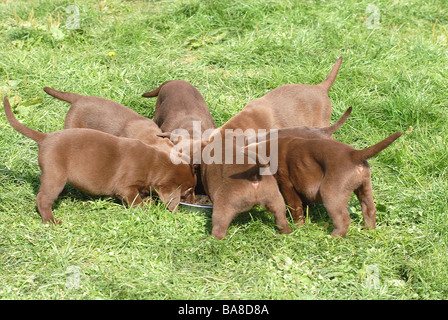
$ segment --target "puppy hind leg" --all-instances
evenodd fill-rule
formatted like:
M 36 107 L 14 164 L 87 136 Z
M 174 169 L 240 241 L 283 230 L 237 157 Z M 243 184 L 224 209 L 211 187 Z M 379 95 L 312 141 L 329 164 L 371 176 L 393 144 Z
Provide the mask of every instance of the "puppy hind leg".
M 334 237 L 345 237 L 351 222 L 349 213 L 346 206 L 332 204 L 328 202 L 324 202 L 324 205 L 333 223 L 334 228 L 331 234 Z
M 305 222 L 303 209 L 303 205 L 302 201 L 300 197 L 295 190 L 292 185 L 288 186 L 287 186 L 283 184 L 280 187 L 281 193 L 283 196 L 287 205 L 290 207 L 290 210 L 294 223 L 298 223 L 299 226 L 303 226 Z
M 332 188 L 330 187 L 327 188 L 323 187 L 321 189 L 321 196 L 325 207 L 334 225 L 334 229 L 331 235 L 334 237 L 345 237 L 351 222 L 349 213 L 347 208 L 348 200 L 350 196 L 345 196 L 339 193 L 343 190 L 342 186 L 337 186 Z
M 275 223 L 280 233 L 284 234 L 288 234 L 292 232 L 291 228 L 289 226 L 286 216 L 286 207 L 280 192 L 279 192 L 278 196 L 277 196 L 275 201 L 271 201 L 266 205 L 266 209 L 271 212 L 274 216 L 275 220 Z
M 375 229 L 376 225 L 376 209 L 375 205 L 373 201 L 373 196 L 372 187 L 370 179 L 366 181 L 368 182 L 363 183 L 359 188 L 355 190 L 355 194 L 356 194 L 361 205 L 365 226 L 366 229 Z
M 229 226 L 233 219 L 237 216 L 238 212 L 230 205 L 222 201 L 215 201 L 213 206 L 212 221 L 212 236 L 220 240 L 226 236 L 227 230 Z
M 345 237 L 351 222 L 349 213 L 347 209 L 345 208 L 327 208 L 327 210 L 333 222 L 334 226 L 334 228 L 331 234 L 334 237 Z
M 38 194 L 36 198 L 37 206 L 43 222 L 46 223 L 51 222 L 55 224 L 61 224 L 62 220 L 55 218 L 52 211 L 51 207 L 55 200 L 59 195 L 62 191 L 66 183 L 65 177 L 56 177 L 47 175 L 43 173 L 41 177 L 41 183 Z

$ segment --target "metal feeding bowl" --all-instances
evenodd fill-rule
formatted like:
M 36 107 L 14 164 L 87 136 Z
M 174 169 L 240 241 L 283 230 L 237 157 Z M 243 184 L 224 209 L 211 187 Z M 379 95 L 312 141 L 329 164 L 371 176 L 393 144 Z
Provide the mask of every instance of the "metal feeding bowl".
M 179 205 L 182 209 L 193 212 L 210 213 L 213 211 L 213 206 L 209 205 L 204 205 L 192 204 L 183 202 L 179 202 Z
M 209 204 L 193 204 L 185 202 L 179 202 L 179 208 L 188 211 L 193 212 L 208 213 L 212 213 L 213 209 L 213 205 Z M 199 198 L 203 195 L 197 195 L 197 198 Z M 204 195 L 203 197 L 208 197 Z

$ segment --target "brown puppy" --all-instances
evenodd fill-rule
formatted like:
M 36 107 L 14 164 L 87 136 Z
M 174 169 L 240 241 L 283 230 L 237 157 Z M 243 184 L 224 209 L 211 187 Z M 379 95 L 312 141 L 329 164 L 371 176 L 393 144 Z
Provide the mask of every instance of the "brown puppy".
M 361 204 L 366 229 L 374 229 L 376 222 L 376 210 L 373 200 L 371 180 L 371 173 L 367 160 L 386 148 L 403 133 L 397 132 L 384 140 L 364 150 L 357 150 L 350 146 L 330 139 L 305 139 L 294 137 L 282 137 L 278 139 L 278 170 L 275 175 L 286 202 L 292 209 L 294 221 L 303 223 L 303 213 L 302 202 L 309 203 L 323 203 L 334 224 L 333 236 L 345 236 L 350 224 L 350 217 L 346 206 L 353 191 L 357 196 Z M 254 153 L 249 150 L 250 146 L 243 148 L 244 152 L 253 159 L 258 157 L 258 161 L 264 157 L 259 155 L 271 154 L 269 141 L 257 144 L 258 153 Z
M 294 84 L 289 84 L 281 86 L 271 91 L 262 97 L 249 102 L 243 109 L 243 110 L 221 127 L 223 129 L 244 128 L 261 129 L 277 129 L 298 126 L 324 127 L 329 125 L 332 111 L 331 102 L 328 96 L 328 92 L 334 82 L 343 58 L 339 58 L 334 65 L 328 77 L 322 82 L 316 85 Z
M 202 182 L 206 193 L 213 202 L 212 225 L 212 235 L 219 240 L 226 236 L 227 229 L 232 220 L 240 213 L 248 211 L 256 205 L 263 206 L 275 216 L 275 223 L 281 233 L 289 233 L 292 231 L 289 226 L 286 217 L 286 208 L 285 203 L 281 195 L 275 178 L 271 175 L 260 175 L 260 165 L 249 164 L 246 157 L 241 164 L 237 164 L 236 157 L 240 147 L 234 144 L 231 138 L 230 143 L 231 147 L 224 148 L 225 143 L 222 144 L 222 158 L 219 159 L 215 157 L 215 163 L 205 163 L 207 157 L 202 157 L 201 170 Z M 225 154 L 229 154 L 231 148 L 232 152 L 232 164 L 225 164 Z M 218 151 L 219 145 L 214 151 L 214 157 Z
M 90 96 L 84 96 L 76 93 L 62 92 L 45 86 L 44 91 L 48 94 L 58 99 L 71 103 L 71 107 L 66 116 L 64 129 L 77 128 L 89 128 L 105 132 L 116 136 L 137 139 L 149 145 L 158 147 L 165 151 L 170 152 L 173 145 L 169 140 L 158 137 L 157 135 L 162 133 L 161 129 L 150 119 L 140 115 L 136 112 L 114 101 L 98 97 Z
M 215 123 L 204 99 L 200 92 L 192 85 L 186 81 L 180 80 L 172 80 L 165 82 L 156 89 L 152 91 L 144 93 L 143 97 L 157 97 L 156 106 L 154 114 L 154 122 L 160 127 L 163 132 L 171 132 L 177 129 L 186 129 L 192 138 L 193 136 L 193 121 L 201 121 L 201 135 L 206 129 L 216 128 Z
M 291 232 L 287 222 L 285 213 L 286 209 L 283 199 L 278 188 L 277 181 L 270 175 L 260 175 L 260 165 L 250 165 L 246 158 L 243 164 L 236 164 L 236 150 L 239 146 L 232 141 L 233 149 L 233 164 L 202 164 L 203 169 L 202 177 L 206 193 L 209 195 L 214 204 L 212 222 L 213 226 L 212 235 L 219 239 L 224 237 L 229 224 L 237 214 L 250 210 L 254 205 L 260 205 L 265 207 L 274 214 L 276 223 L 281 233 L 287 233 Z M 279 137 L 294 135 L 309 138 L 314 138 L 331 139 L 334 132 L 339 129 L 347 119 L 351 112 L 351 106 L 340 119 L 336 123 L 331 126 L 323 128 L 307 127 L 292 127 L 283 129 L 275 130 Z M 258 135 L 258 141 L 266 141 L 270 136 L 270 132 L 264 135 Z M 245 145 L 254 136 L 244 137 Z M 230 152 L 229 148 L 223 148 L 222 152 Z M 223 154 L 223 158 L 219 159 L 223 163 L 225 159 L 225 154 Z M 221 145 L 226 146 L 225 142 Z
M 227 164 L 222 159 L 221 163 L 204 163 L 204 150 L 210 146 L 203 146 L 201 169 L 201 179 L 207 194 L 213 202 L 212 227 L 212 235 L 219 239 L 225 237 L 228 226 L 234 217 L 240 213 L 250 210 L 254 205 L 260 205 L 265 207 L 274 214 L 276 223 L 282 233 L 291 233 L 286 217 L 286 207 L 275 179 L 268 175 L 261 175 L 259 165 L 251 165 L 245 160 L 245 164 Z M 225 130 L 233 130 L 264 129 L 268 130 L 307 125 L 307 126 L 322 127 L 329 125 L 331 114 L 331 102 L 328 97 L 328 92 L 335 79 L 343 58 L 339 58 L 334 65 L 328 77 L 321 83 L 317 85 L 290 84 L 279 87 L 258 99 L 254 100 L 244 107 L 242 111 L 233 117 L 221 127 L 215 130 L 211 136 L 210 141 L 225 140 Z M 225 153 L 231 151 L 235 155 L 240 146 L 226 149 L 223 145 L 221 151 Z
M 136 206 L 143 202 L 140 193 L 148 193 L 155 189 L 159 197 L 171 210 L 175 210 L 177 205 L 181 198 L 188 197 L 190 201 L 194 200 L 194 190 L 196 179 L 191 165 L 184 163 L 173 166 L 167 153 L 145 144 L 136 139 L 121 138 L 95 130 L 80 128 L 62 130 L 47 134 L 33 130 L 21 124 L 13 114 L 9 101 L 5 98 L 4 103 L 5 114 L 12 127 L 24 135 L 36 141 L 39 147 L 38 161 L 42 172 L 40 189 L 36 199 L 39 212 L 44 223 L 49 222 L 62 223 L 54 217 L 51 208 L 54 201 L 67 183 L 89 194 L 116 196 L 122 199 L 129 205 Z
M 157 97 L 154 120 L 164 133 L 158 136 L 169 138 L 176 144 L 175 149 L 185 156 L 189 156 L 188 162 L 199 164 L 202 138 L 208 141 L 209 135 L 203 137 L 204 131 L 216 128 L 215 123 L 211 115 L 207 105 L 202 95 L 193 85 L 186 81 L 180 80 L 173 80 L 165 82 L 156 89 L 152 91 L 144 93 L 143 97 Z M 199 177 L 196 189 L 197 194 L 203 194 L 204 192 L 200 176 L 200 166 L 198 166 L 197 176 Z M 194 133 L 194 126 L 193 122 L 199 122 L 199 127 Z M 183 129 L 183 134 L 176 129 Z M 172 132 L 177 134 L 171 134 Z

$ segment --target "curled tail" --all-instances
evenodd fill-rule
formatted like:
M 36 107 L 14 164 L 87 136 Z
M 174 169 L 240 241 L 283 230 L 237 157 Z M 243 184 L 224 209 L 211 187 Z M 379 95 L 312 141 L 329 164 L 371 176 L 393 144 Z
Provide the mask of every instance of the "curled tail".
M 162 84 L 156 89 L 152 91 L 144 93 L 143 95 L 142 93 L 142 97 L 154 97 L 158 96 L 159 92 L 163 86 L 169 82 L 173 81 L 171 80 L 169 81 L 167 81 Z
M 60 100 L 62 100 L 71 103 L 75 102 L 78 98 L 82 97 L 83 96 L 75 93 L 65 92 L 64 92 L 53 89 L 49 87 L 44 87 L 44 89 L 43 90 L 48 94 Z
M 340 57 L 335 63 L 330 73 L 326 79 L 319 84 L 321 86 L 327 90 L 328 92 L 335 80 L 339 69 L 342 62 L 342 57 Z
M 45 133 L 42 133 L 34 130 L 25 126 L 18 121 L 14 115 L 12 111 L 11 106 L 7 98 L 5 96 L 4 101 L 4 108 L 7 120 L 8 120 L 11 125 L 15 130 L 39 143 L 45 139 L 46 135 Z
M 398 132 L 391 135 L 385 139 L 378 143 L 365 149 L 361 150 L 357 150 L 353 151 L 353 153 L 352 157 L 355 162 L 362 162 L 376 155 L 381 151 L 386 148 L 393 142 L 402 135 L 402 132 Z
M 327 134 L 330 135 L 331 135 L 339 129 L 346 121 L 351 113 L 352 109 L 352 107 L 349 107 L 339 120 L 332 125 L 324 129 Z

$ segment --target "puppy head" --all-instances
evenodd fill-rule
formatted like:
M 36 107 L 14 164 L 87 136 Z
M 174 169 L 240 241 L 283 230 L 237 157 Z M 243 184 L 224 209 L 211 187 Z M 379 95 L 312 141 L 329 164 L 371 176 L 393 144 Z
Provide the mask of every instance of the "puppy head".
M 177 164 L 172 164 L 172 166 L 168 168 L 165 177 L 156 190 L 160 199 L 167 207 L 170 211 L 177 212 L 177 206 L 180 201 L 185 202 L 194 203 L 195 199 L 195 194 L 194 192 L 197 180 L 196 175 L 196 165 L 191 165 L 184 162 Z

